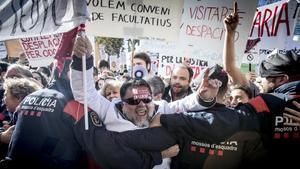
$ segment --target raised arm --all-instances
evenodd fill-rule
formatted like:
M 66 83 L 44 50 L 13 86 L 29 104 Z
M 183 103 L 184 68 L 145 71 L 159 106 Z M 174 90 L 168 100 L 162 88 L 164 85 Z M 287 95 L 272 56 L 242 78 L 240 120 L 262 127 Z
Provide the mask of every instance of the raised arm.
M 158 111 L 159 112 L 163 114 L 167 114 L 180 113 L 188 111 L 198 111 L 206 109 L 212 107 L 216 102 L 216 97 L 218 93 L 219 88 L 222 84 L 219 80 L 215 79 L 208 79 L 208 77 L 210 69 L 207 69 L 206 71 L 202 82 L 201 85 L 196 92 L 182 99 L 169 103 L 168 103 L 164 101 L 161 102 Z
M 233 13 L 232 13 L 224 19 L 224 26 L 226 31 L 225 36 L 223 52 L 223 58 L 224 70 L 228 72 L 229 75 L 232 80 L 233 84 L 236 84 L 248 86 L 250 85 L 248 79 L 247 81 L 246 77 L 236 65 L 235 45 L 234 44 L 235 36 L 235 32 L 239 22 L 239 16 L 237 10 L 237 2 L 234 3 L 234 8 Z
M 105 98 L 98 93 L 95 87 L 93 77 L 93 57 L 91 56 L 92 50 L 91 43 L 87 37 L 77 37 L 74 47 L 73 52 L 73 61 L 71 65 L 71 86 L 72 90 L 75 100 L 79 101 L 79 102 L 83 103 L 84 98 L 84 94 L 86 94 L 87 99 L 88 107 L 95 111 L 99 114 L 101 119 L 105 118 L 105 116 L 107 112 L 110 105 L 110 102 Z M 87 82 L 87 93 L 83 93 L 83 85 L 82 62 L 82 55 L 86 55 L 87 70 L 86 74 Z

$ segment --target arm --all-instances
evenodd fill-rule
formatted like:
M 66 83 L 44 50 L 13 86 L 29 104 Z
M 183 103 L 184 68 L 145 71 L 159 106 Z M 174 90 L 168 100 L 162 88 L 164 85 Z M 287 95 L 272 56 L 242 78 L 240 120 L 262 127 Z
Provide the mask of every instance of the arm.
M 197 94 L 198 93 L 194 93 L 182 99 L 172 102 L 169 103 L 164 100 L 160 101 L 159 102 L 159 108 L 157 112 L 159 112 L 163 114 L 167 114 L 180 113 L 188 111 L 192 111 L 203 110 L 212 107 L 216 102 L 216 100 L 214 99 L 210 101 L 206 102 L 201 99 Z
M 247 80 L 245 75 L 243 74 L 239 68 L 235 66 L 236 55 L 235 54 L 235 48 L 234 43 L 235 33 L 239 20 L 239 16 L 237 10 L 237 3 L 235 2 L 234 12 L 228 16 L 224 19 L 224 26 L 226 31 L 223 52 L 223 58 L 224 70 L 227 71 L 230 76 L 232 80 L 233 84 L 238 84 L 248 86 L 250 85 L 248 80 Z
M 206 109 L 214 106 L 216 102 L 216 96 L 218 92 L 219 88 L 222 84 L 219 80 L 213 79 L 208 79 L 209 71 L 209 69 L 207 69 L 204 75 L 203 82 L 202 82 L 200 87 L 198 88 L 196 92 L 180 100 L 175 101 L 167 104 L 161 104 L 158 111 L 159 112 L 163 114 L 167 114 L 180 113 L 188 111 L 198 111 Z
M 11 126 L 6 130 L 1 133 L 0 134 L 0 143 L 10 144 L 9 143 L 10 141 L 12 136 L 13 130 L 14 132 L 15 125 L 14 125 L 12 126 Z
M 84 99 L 82 73 L 82 61 L 81 57 L 84 55 L 88 56 L 87 57 L 87 70 L 86 74 L 87 82 L 87 99 L 88 107 L 95 111 L 100 115 L 101 119 L 103 119 L 108 110 L 110 103 L 109 101 L 98 93 L 95 87 L 93 77 L 93 68 L 92 70 L 93 62 L 93 58 L 90 54 L 89 50 L 86 49 L 81 46 L 89 46 L 91 45 L 88 39 L 83 37 L 78 37 L 74 46 L 74 51 L 73 61 L 71 65 L 71 86 L 72 90 L 75 100 L 76 100 L 82 103 Z
M 167 138 L 168 134 L 165 129 L 161 128 L 156 128 L 136 130 L 132 131 L 124 132 L 119 133 L 106 130 L 104 126 L 95 125 L 95 121 L 96 115 L 91 120 L 91 114 L 89 114 L 89 130 L 84 130 L 84 120 L 82 117 L 74 126 L 74 132 L 78 141 L 89 155 L 95 160 L 98 165 L 104 168 L 126 169 L 139 168 L 150 168 L 161 163 L 162 161 L 161 151 L 175 144 L 175 140 L 171 138 Z M 145 151 L 150 150 L 147 152 Z

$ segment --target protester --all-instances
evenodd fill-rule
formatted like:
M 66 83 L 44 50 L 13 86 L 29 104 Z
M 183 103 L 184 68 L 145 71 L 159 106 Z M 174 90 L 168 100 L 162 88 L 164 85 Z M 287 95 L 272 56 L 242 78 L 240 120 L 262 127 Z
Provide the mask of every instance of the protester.
M 10 64 L 6 62 L 1 61 L 0 64 L 0 78 L 1 88 L 2 86 L 2 85 L 4 81 L 4 77 Z
M 193 92 L 190 86 L 191 81 L 193 77 L 193 71 L 191 68 L 191 67 L 181 64 L 181 65 L 176 66 L 172 72 L 170 84 L 165 90 L 165 92 L 162 98 L 168 102 L 179 100 L 189 95 Z
M 110 68 L 109 62 L 105 60 L 101 60 L 99 63 L 98 67 L 100 72 L 98 73 L 102 74 L 103 71 L 111 69 Z
M 147 73 L 151 75 L 152 74 L 151 71 L 151 60 L 148 54 L 143 52 L 138 53 L 134 54 L 133 59 L 133 63 L 132 63 L 133 68 L 136 66 L 143 66 L 147 71 Z
M 25 66 L 20 65 L 16 64 L 11 64 L 7 69 L 6 73 L 4 77 L 5 78 L 14 78 L 12 77 L 21 78 L 33 78 L 33 76 L 29 69 Z
M 0 76 L 1 74 L 0 79 L 0 127 L 3 127 L 3 122 L 7 122 L 10 121 L 10 117 L 9 113 L 6 109 L 6 107 L 3 101 L 4 94 L 5 90 L 3 89 L 4 77 L 6 73 L 7 69 L 8 68 L 10 64 L 6 62 L 0 62 Z
M 223 61 L 224 69 L 228 74 L 232 82 L 232 85 L 237 85 L 244 86 L 250 88 L 252 94 L 250 95 L 254 96 L 258 95 L 259 91 L 259 89 L 251 80 L 247 79 L 246 75 L 241 72 L 240 68 L 236 66 L 236 59 L 234 43 L 235 39 L 236 31 L 239 21 L 239 17 L 237 12 L 237 3 L 234 8 L 234 9 L 233 13 L 226 18 L 224 20 L 225 33 L 225 37 L 223 51 Z
M 235 107 L 239 104 L 237 103 L 247 103 L 252 97 L 253 99 L 251 88 L 247 87 L 249 86 L 236 85 L 234 86 L 232 86 L 234 87 L 230 89 L 230 105 L 231 107 Z
M 121 85 L 119 81 L 115 80 L 106 80 L 103 86 L 100 91 L 101 95 L 105 97 L 107 100 L 112 101 L 113 99 L 117 99 L 120 98 L 120 89 Z
M 151 88 L 152 93 L 152 97 L 154 101 L 158 101 L 162 100 L 162 97 L 164 93 L 165 89 L 165 85 L 162 79 L 158 76 L 154 76 L 145 80 L 147 81 L 147 82 Z
M 12 115 L 13 117 L 10 121 L 5 124 L 3 124 L 3 131 L 0 132 L 0 145 L 1 149 L 0 158 L 4 158 L 7 152 L 7 148 L 9 143 L 11 139 L 11 137 L 14 127 L 16 120 L 18 114 L 16 113 L 15 112 L 20 103 L 25 97 L 31 93 L 40 89 L 42 89 L 40 85 L 30 80 L 23 78 L 18 79 L 12 78 L 8 78 L 10 79 L 6 79 L 3 86 L 5 91 L 4 96 L 4 102 L 8 111 L 9 112 L 13 112 L 14 114 Z

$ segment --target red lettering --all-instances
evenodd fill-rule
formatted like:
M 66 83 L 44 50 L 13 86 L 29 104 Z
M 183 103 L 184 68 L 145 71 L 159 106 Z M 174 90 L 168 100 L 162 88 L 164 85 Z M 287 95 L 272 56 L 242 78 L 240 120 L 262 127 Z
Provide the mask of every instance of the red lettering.
M 277 5 L 275 8 L 272 24 L 272 30 L 271 35 L 274 36 L 274 32 L 276 20 L 276 15 L 278 7 Z
M 197 36 L 195 32 L 196 32 L 197 29 L 196 28 L 198 27 L 187 25 L 186 30 L 186 34 L 189 35 L 193 36 Z
M 267 8 L 263 11 L 257 11 L 252 26 L 250 34 L 250 37 L 252 37 L 254 30 L 254 28 L 257 28 L 257 35 L 258 37 L 262 37 L 266 29 L 267 33 L 267 36 L 277 36 L 279 26 L 284 26 L 283 30 L 286 29 L 287 36 L 290 36 L 290 31 L 288 13 L 288 3 L 286 2 L 281 5 L 279 13 L 277 18 L 277 14 L 278 6 L 275 7 L 274 10 L 269 9 Z M 271 25 L 270 23 L 271 21 L 272 23 L 272 28 L 271 31 L 269 26 Z M 263 15 L 263 20 L 262 17 L 262 13 Z
M 33 51 L 35 52 L 35 56 L 34 56 L 31 58 L 41 57 L 41 56 L 38 50 Z
M 27 51 L 25 52 L 27 57 L 30 58 L 34 57 L 34 52 L 32 51 Z
M 165 73 L 167 73 L 164 75 L 168 76 L 171 76 L 172 72 L 172 67 L 170 65 L 166 65 L 166 69 Z
M 222 28 L 216 27 L 218 28 L 214 28 L 207 25 L 195 26 L 187 25 L 186 28 L 186 35 L 191 36 L 196 36 L 200 37 L 213 39 L 217 39 L 221 40 L 223 37 L 224 33 L 224 29 Z
M 262 37 L 264 32 L 264 27 L 266 27 L 267 33 L 269 37 L 270 35 L 270 30 L 269 32 L 268 22 L 272 15 L 272 11 L 271 10 L 267 8 L 266 10 L 265 8 L 264 15 L 262 23 L 262 26 L 261 33 L 260 37 Z
M 287 36 L 290 36 L 289 19 L 288 21 L 288 3 L 283 3 L 281 8 L 280 11 L 278 19 L 276 24 L 275 31 L 274 37 L 275 36 L 276 36 L 278 31 L 279 25 L 279 24 L 283 23 L 283 24 L 285 23 L 286 24 Z M 283 19 L 281 19 L 283 14 L 283 9 L 285 13 L 285 18 Z
M 257 36 L 260 37 L 260 25 L 261 15 L 261 11 L 257 11 L 256 13 L 255 20 L 253 22 L 251 31 L 250 36 L 251 38 L 252 36 L 254 27 L 256 26 L 258 30 L 258 32 Z

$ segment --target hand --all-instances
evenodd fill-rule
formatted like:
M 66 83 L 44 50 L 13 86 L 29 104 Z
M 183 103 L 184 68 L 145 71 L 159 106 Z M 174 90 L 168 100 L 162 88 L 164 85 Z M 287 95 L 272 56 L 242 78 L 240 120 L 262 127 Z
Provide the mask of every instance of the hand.
M 85 55 L 86 55 L 87 58 L 91 56 L 92 52 L 92 47 L 91 43 L 87 37 L 88 36 L 78 36 L 76 39 L 73 49 L 73 54 L 78 57 L 80 58 Z
M 150 127 L 157 127 L 162 126 L 160 122 L 160 115 L 161 117 L 160 113 L 156 113 L 158 114 L 155 114 L 151 121 L 149 128 Z
M 206 69 L 204 77 L 202 82 L 200 86 L 197 91 L 198 96 L 204 101 L 211 101 L 217 96 L 219 89 L 219 88 L 222 84 L 222 82 L 216 79 L 208 79 L 210 68 Z
M 178 155 L 178 154 L 180 150 L 179 145 L 177 144 L 173 146 L 172 146 L 167 149 L 166 149 L 161 152 L 162 158 L 170 158 Z
M 285 111 L 287 113 L 283 113 L 283 117 L 286 117 L 292 119 L 293 121 L 292 123 L 286 122 L 283 124 L 286 126 L 300 126 L 300 103 L 299 103 L 295 101 L 293 101 L 293 104 L 297 107 L 298 111 L 296 110 L 292 110 L 294 109 L 288 108 L 286 106 Z
M 4 143 L 8 144 L 10 142 L 12 134 L 15 128 L 15 125 L 11 126 L 8 128 L 8 129 L 1 133 L 0 138 L 1 142 Z
M 236 29 L 239 22 L 239 16 L 237 10 L 238 6 L 237 8 L 237 3 L 235 0 L 233 11 L 233 13 L 232 13 L 224 19 L 223 24 L 224 22 L 225 30 L 229 33 L 234 33 Z
M 249 72 L 245 74 L 247 79 L 252 82 L 255 82 L 256 80 L 257 75 L 256 74 L 255 72 Z

